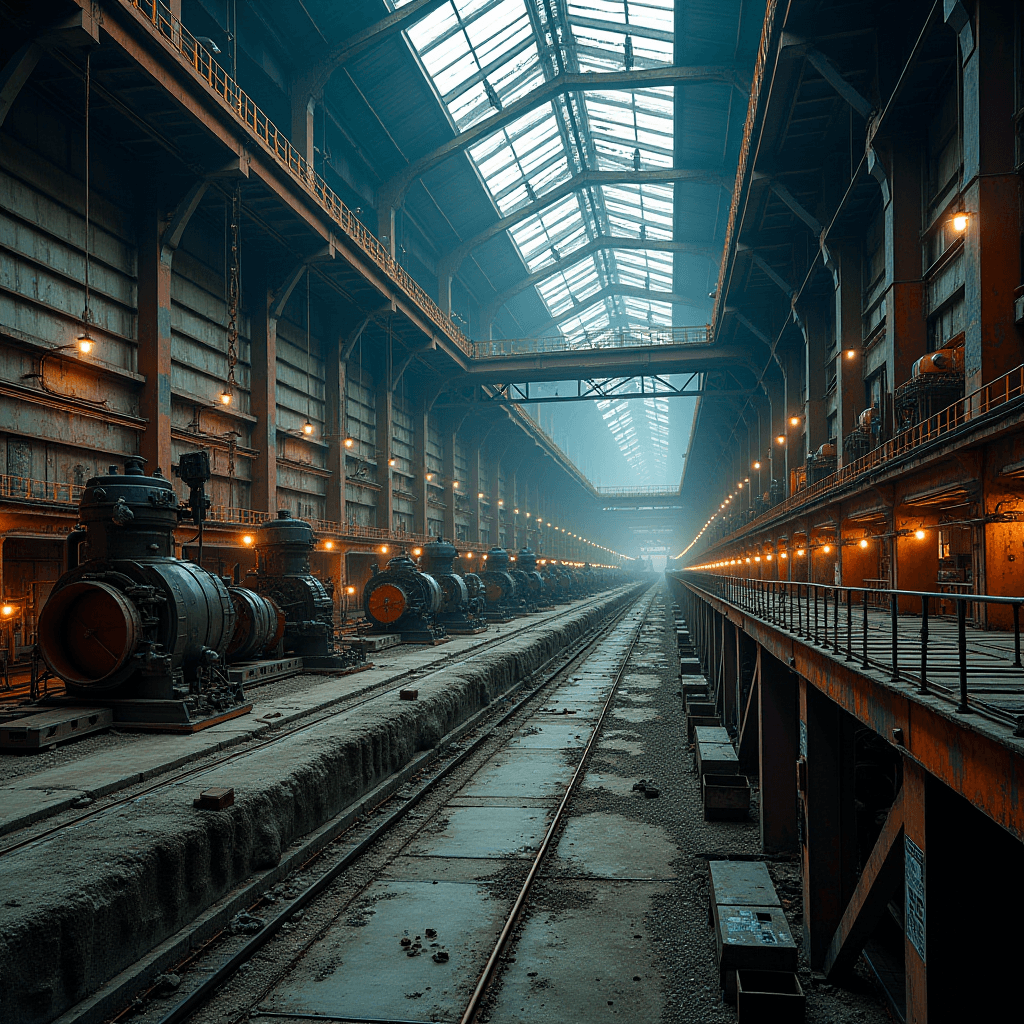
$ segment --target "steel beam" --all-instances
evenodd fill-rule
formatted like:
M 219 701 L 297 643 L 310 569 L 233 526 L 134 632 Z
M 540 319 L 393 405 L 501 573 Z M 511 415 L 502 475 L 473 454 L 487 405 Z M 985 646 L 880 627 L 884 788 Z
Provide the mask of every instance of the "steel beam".
M 378 194 L 385 203 L 396 206 L 414 181 L 453 155 L 462 151 L 558 96 L 575 92 L 647 89 L 719 82 L 742 88 L 737 68 L 731 65 L 709 66 L 673 66 L 659 68 L 610 72 L 561 74 L 514 101 L 505 105 L 502 110 L 478 122 L 424 156 L 412 162 L 408 167 L 380 187 Z
M 637 376 L 656 376 L 675 373 L 703 372 L 724 367 L 751 368 L 749 347 L 738 345 L 662 345 L 571 350 L 496 357 L 479 357 L 472 360 L 466 371 L 453 380 L 454 387 L 476 382 L 488 383 L 498 380 L 530 381 L 535 382 Z
M 719 255 L 718 250 L 711 246 L 665 239 L 646 239 L 618 236 L 604 236 L 596 238 L 558 260 L 530 274 L 490 301 L 482 310 L 481 319 L 486 324 L 492 321 L 500 309 L 514 296 L 554 275 L 564 271 L 598 252 L 613 249 L 677 252 L 703 256 L 713 259 Z M 684 299 L 683 304 L 694 306 L 694 299 Z
M 902 789 L 889 811 L 881 832 L 865 864 L 855 889 L 825 955 L 823 970 L 831 981 L 848 975 L 872 933 L 885 914 L 887 905 L 900 880 L 904 831 L 903 794 Z
M 473 249 L 506 230 L 564 198 L 589 187 L 616 185 L 669 184 L 679 182 L 714 185 L 729 189 L 733 183 L 724 175 L 698 170 L 664 168 L 653 170 L 639 170 L 626 169 L 610 171 L 588 170 L 572 176 L 566 181 L 544 193 L 535 200 L 502 217 L 477 234 L 466 240 L 438 261 L 438 273 L 454 276 L 464 260 Z
M 312 57 L 312 66 L 301 72 L 293 85 L 293 91 L 306 95 L 316 95 L 322 92 L 333 72 L 358 54 L 381 43 L 407 29 L 445 4 L 448 0 L 411 0 L 408 4 L 367 27 L 349 36 L 340 43 Z
M 6 117 L 44 52 L 41 46 L 33 40 L 22 45 L 11 57 L 0 71 L 0 126 L 2 126 Z
M 615 296 L 628 296 L 650 301 L 683 305 L 701 312 L 705 300 L 672 292 L 659 291 L 613 282 L 603 287 L 596 292 L 585 297 L 582 301 L 539 325 L 534 329 L 533 336 L 539 336 L 545 331 L 581 313 L 607 298 Z

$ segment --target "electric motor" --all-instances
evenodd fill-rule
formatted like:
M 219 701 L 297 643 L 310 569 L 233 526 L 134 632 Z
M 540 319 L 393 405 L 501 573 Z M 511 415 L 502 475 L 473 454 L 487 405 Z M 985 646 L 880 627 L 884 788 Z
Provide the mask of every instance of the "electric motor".
M 498 610 L 513 611 L 518 608 L 519 596 L 517 584 L 509 572 L 509 557 L 507 551 L 499 547 L 492 547 L 487 554 L 487 569 L 481 573 L 488 610 Z
M 305 667 L 317 667 L 316 659 L 329 659 L 333 657 L 333 634 L 334 606 L 331 594 L 320 579 L 310 572 L 310 554 L 315 546 L 315 538 L 312 527 L 303 520 L 293 518 L 288 510 L 279 510 L 277 518 L 264 523 L 258 530 L 256 536 L 257 568 L 246 579 L 258 593 L 273 600 L 285 617 L 284 649 L 303 656 Z
M 382 630 L 400 630 L 411 621 L 415 621 L 417 629 L 428 623 L 440 611 L 444 599 L 441 587 L 433 577 L 419 571 L 409 555 L 401 554 L 390 559 L 384 571 L 376 571 L 364 587 L 363 598 L 364 611 L 368 620 Z
M 79 518 L 85 529 L 73 531 L 68 540 L 68 570 L 58 579 L 39 615 L 39 654 L 49 671 L 64 680 L 68 693 L 171 700 L 219 692 L 214 702 L 241 698 L 241 688 L 230 685 L 223 669 L 237 622 L 236 601 L 223 581 L 196 564 L 173 557 L 173 533 L 179 519 L 179 502 L 170 482 L 157 471 L 150 478 L 144 474 L 141 458 L 127 458 L 123 475 L 112 465 L 107 475 L 89 479 L 80 501 Z M 272 610 L 251 594 L 254 613 L 265 620 Z

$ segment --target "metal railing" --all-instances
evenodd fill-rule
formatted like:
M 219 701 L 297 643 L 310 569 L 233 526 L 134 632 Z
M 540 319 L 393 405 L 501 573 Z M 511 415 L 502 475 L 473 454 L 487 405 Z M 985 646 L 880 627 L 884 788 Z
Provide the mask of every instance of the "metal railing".
M 884 672 L 892 683 L 915 681 L 919 694 L 933 693 L 954 700 L 961 715 L 980 709 L 1022 729 L 1023 720 L 968 693 L 972 669 L 968 659 L 967 622 L 976 617 L 979 606 L 1009 608 L 1012 614 L 1013 659 L 1007 668 L 1024 690 L 1024 669 L 1021 658 L 1020 611 L 1024 598 L 866 588 L 724 576 L 688 570 L 677 574 L 677 578 L 697 589 L 832 654 L 835 658 Z M 929 675 L 929 624 L 940 605 L 955 604 L 956 638 L 955 674 L 958 682 L 955 689 L 935 682 Z M 975 676 L 982 672 L 988 683 L 999 673 L 990 656 L 973 668 Z M 915 620 L 919 627 L 920 654 L 911 662 L 908 652 Z M 883 597 L 882 612 L 869 613 L 878 599 Z M 994 635 L 985 630 L 986 639 Z
M 138 10 L 152 27 L 230 108 L 236 117 L 348 237 L 416 303 L 439 329 L 464 352 L 469 354 L 471 346 L 464 334 L 366 228 L 291 144 L 287 138 L 198 41 L 159 0 L 123 0 L 127 5 Z
M 736 179 L 731 200 L 725 235 L 724 253 L 729 253 L 736 235 L 743 184 L 750 159 L 754 125 L 760 101 L 776 14 L 777 0 L 768 0 L 751 86 L 747 113 L 744 125 Z M 713 322 L 717 323 L 726 296 L 725 279 L 728 269 L 729 259 L 722 258 L 716 292 Z
M 574 335 L 470 342 L 473 358 L 483 358 L 578 351 L 609 350 L 624 348 L 682 345 L 701 345 L 710 343 L 710 326 L 705 325 L 696 327 L 609 329 L 598 331 L 584 331 Z
M 680 495 L 680 488 L 668 488 L 653 486 L 634 485 L 622 487 L 597 487 L 597 493 L 602 496 L 611 496 L 634 497 L 640 496 L 659 497 L 676 497 Z
M 849 484 L 862 475 L 927 444 L 940 439 L 964 427 L 973 421 L 1024 395 L 1024 363 L 991 383 L 983 386 L 922 422 L 900 433 L 839 470 L 771 507 L 767 512 L 720 540 L 718 544 L 726 543 L 820 497 L 833 489 Z
M 40 503 L 70 505 L 77 504 L 84 489 L 83 485 L 78 484 L 53 482 L 18 476 L 0 475 L 0 499 Z

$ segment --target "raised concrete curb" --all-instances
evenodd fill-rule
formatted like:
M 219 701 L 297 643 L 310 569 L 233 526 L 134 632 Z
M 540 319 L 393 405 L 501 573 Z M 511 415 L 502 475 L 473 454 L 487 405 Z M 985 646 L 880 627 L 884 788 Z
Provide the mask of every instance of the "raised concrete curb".
M 14 1024 L 46 1024 L 184 927 L 253 874 L 277 865 L 288 846 L 339 814 L 485 706 L 527 677 L 563 648 L 636 597 L 644 586 L 618 591 L 479 656 L 418 683 L 419 699 L 411 703 L 390 692 L 323 720 L 268 747 L 241 756 L 179 786 L 169 786 L 0 858 L 0 1020 Z M 233 786 L 237 803 L 225 812 L 194 810 L 192 796 L 207 786 Z

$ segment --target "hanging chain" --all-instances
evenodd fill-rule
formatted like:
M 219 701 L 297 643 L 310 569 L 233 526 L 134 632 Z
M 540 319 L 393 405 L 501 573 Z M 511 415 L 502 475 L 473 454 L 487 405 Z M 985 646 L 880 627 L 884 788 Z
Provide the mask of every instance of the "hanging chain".
M 227 342 L 228 350 L 228 374 L 227 383 L 229 390 L 233 391 L 236 386 L 235 369 L 238 358 L 237 352 L 238 332 L 237 324 L 240 287 L 239 227 L 241 202 L 240 187 L 236 187 L 232 197 L 230 233 L 231 262 L 229 278 Z

